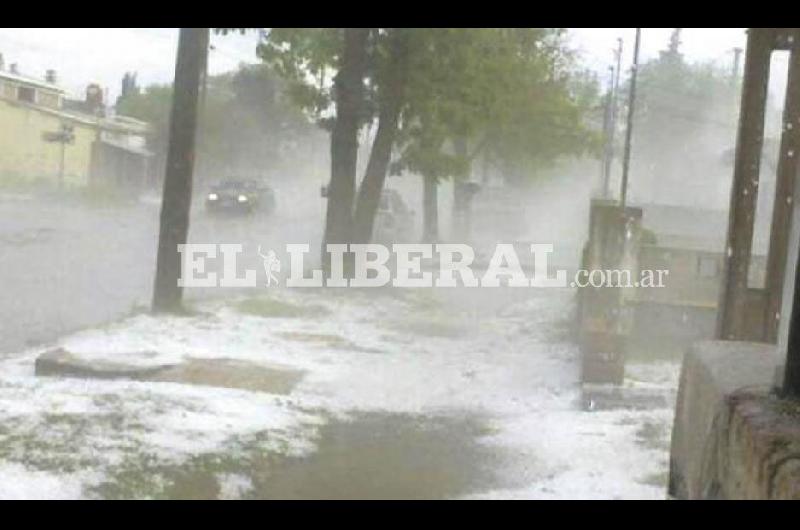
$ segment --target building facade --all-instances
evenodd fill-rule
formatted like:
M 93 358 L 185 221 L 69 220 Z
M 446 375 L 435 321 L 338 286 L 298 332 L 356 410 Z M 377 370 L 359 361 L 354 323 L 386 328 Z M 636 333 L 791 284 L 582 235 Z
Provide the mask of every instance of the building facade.
M 54 185 L 70 187 L 85 187 L 91 185 L 107 185 L 133 187 L 140 187 L 147 183 L 151 154 L 144 148 L 149 125 L 136 119 L 115 115 L 105 107 L 97 85 L 88 86 L 85 100 L 69 100 L 64 90 L 58 87 L 54 71 L 48 71 L 44 79 L 38 79 L 20 74 L 13 65 L 10 69 L 0 68 L 0 185 Z

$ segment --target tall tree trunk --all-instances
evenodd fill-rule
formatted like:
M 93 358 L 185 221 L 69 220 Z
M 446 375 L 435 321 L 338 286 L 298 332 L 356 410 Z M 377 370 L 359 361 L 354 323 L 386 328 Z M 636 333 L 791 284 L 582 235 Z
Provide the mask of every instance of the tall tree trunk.
M 181 259 L 177 247 L 187 241 L 192 193 L 192 177 L 194 164 L 199 92 L 199 86 L 208 52 L 209 28 L 182 28 L 180 32 L 176 63 L 173 98 L 170 119 L 169 140 L 160 219 L 160 229 L 152 308 L 154 312 L 179 312 L 182 308 L 183 288 L 177 284 L 181 274 Z
M 430 176 L 423 176 L 424 187 L 423 194 L 423 242 L 430 243 L 438 241 L 438 178 Z
M 364 100 L 364 87 L 363 82 L 366 68 L 368 28 L 344 28 L 344 46 L 339 71 L 334 79 L 334 85 L 336 108 L 336 117 L 331 136 L 331 177 L 327 198 L 326 226 L 323 240 L 322 259 L 323 268 L 327 276 L 330 270 L 330 256 L 326 251 L 325 245 L 329 243 L 349 243 L 352 238 L 352 221 L 357 159 L 359 122 Z
M 452 228 L 452 236 L 459 241 L 463 241 L 470 236 L 470 204 L 471 200 L 468 183 L 471 178 L 471 161 L 469 158 L 468 146 L 466 137 L 461 136 L 456 139 L 454 143 L 455 152 L 458 157 L 465 161 L 467 168 L 466 172 L 463 176 L 454 178 L 453 189 Z
M 403 104 L 407 72 L 408 46 L 409 33 L 407 29 L 399 28 L 392 30 L 390 56 L 383 93 L 381 93 L 378 129 L 374 140 L 364 178 L 359 188 L 354 221 L 354 241 L 360 243 L 368 243 L 372 236 L 375 218 L 387 174 Z

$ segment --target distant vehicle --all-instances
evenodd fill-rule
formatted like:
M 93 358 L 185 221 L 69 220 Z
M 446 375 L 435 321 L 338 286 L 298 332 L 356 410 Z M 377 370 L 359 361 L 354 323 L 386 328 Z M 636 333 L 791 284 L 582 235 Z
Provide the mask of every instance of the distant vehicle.
M 384 189 L 382 193 L 374 221 L 372 241 L 376 243 L 389 244 L 396 242 L 411 242 L 413 237 L 414 219 L 415 213 L 406 204 L 402 197 L 396 190 Z M 329 195 L 329 187 L 325 185 L 320 188 L 320 196 L 327 199 Z
M 276 204 L 274 191 L 270 186 L 254 180 L 228 180 L 211 186 L 205 200 L 206 206 L 209 212 L 218 213 L 225 212 L 247 214 L 257 213 L 270 214 L 274 212 Z
M 375 219 L 373 230 L 373 242 L 386 244 L 396 242 L 407 243 L 412 241 L 414 225 L 414 211 L 408 207 L 402 197 L 396 190 L 384 189 L 379 204 Z

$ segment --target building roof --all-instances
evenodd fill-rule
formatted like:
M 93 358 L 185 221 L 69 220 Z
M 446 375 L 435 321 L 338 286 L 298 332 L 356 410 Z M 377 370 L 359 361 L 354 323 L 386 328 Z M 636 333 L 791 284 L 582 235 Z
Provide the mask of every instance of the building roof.
M 18 82 L 23 84 L 32 85 L 40 88 L 44 88 L 59 93 L 64 94 L 65 90 L 56 85 L 43 80 L 4 70 L 0 70 L 0 79 L 5 79 Z
M 120 115 L 98 116 L 75 106 L 66 105 L 61 108 L 56 109 L 28 103 L 14 101 L 14 103 L 23 104 L 49 114 L 59 116 L 60 118 L 91 126 L 95 126 L 105 130 L 123 133 L 143 135 L 149 133 L 149 126 L 146 122 L 130 117 Z M 66 91 L 55 84 L 49 83 L 43 80 L 4 70 L 0 70 L 0 80 L 9 80 L 23 84 L 52 91 L 66 96 Z
M 147 134 L 150 130 L 150 126 L 147 122 L 128 116 L 117 114 L 113 114 L 113 115 L 100 118 L 101 126 L 110 129 L 123 130 L 129 132 L 136 132 L 140 134 Z
M 0 99 L 14 105 L 24 106 L 36 110 L 40 112 L 58 117 L 63 120 L 78 123 L 84 125 L 114 132 L 132 134 L 145 135 L 149 133 L 150 127 L 148 123 L 131 117 L 119 115 L 104 116 L 100 116 L 70 109 L 58 109 L 7 98 L 3 97 L 0 93 Z

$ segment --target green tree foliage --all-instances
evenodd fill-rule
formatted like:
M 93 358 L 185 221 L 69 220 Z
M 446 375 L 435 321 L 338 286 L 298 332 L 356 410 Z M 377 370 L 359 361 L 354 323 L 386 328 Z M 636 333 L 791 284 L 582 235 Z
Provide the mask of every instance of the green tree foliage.
M 409 105 L 401 163 L 414 172 L 438 177 L 463 177 L 468 175 L 472 161 L 479 156 L 486 156 L 507 166 L 528 168 L 520 174 L 527 176 L 565 155 L 577 155 L 597 148 L 599 139 L 586 118 L 598 99 L 596 82 L 577 69 L 574 56 L 564 42 L 565 31 L 533 28 L 513 29 L 484 28 L 472 29 L 429 30 L 428 53 L 419 55 Z M 459 149 L 458 142 L 467 145 Z
M 732 78 L 730 72 L 711 63 L 689 63 L 680 51 L 680 29 L 675 29 L 665 49 L 655 58 L 641 65 L 637 88 L 636 119 L 634 130 L 631 185 L 639 200 L 652 200 L 664 202 L 675 202 L 686 196 L 689 189 L 697 186 L 697 198 L 704 197 L 715 190 L 703 190 L 702 186 L 711 185 L 716 177 L 729 181 L 729 167 L 725 165 L 724 154 L 733 148 L 735 140 L 739 91 L 738 81 Z
M 469 161 L 485 149 L 502 158 L 513 158 L 536 164 L 546 164 L 564 154 L 578 154 L 597 147 L 597 139 L 586 122 L 587 112 L 598 103 L 596 81 L 577 68 L 574 55 L 565 44 L 565 30 L 529 28 L 516 29 L 500 28 L 415 28 L 410 30 L 408 78 L 398 145 L 406 153 L 403 162 L 394 168 L 447 176 L 463 174 Z M 293 101 L 325 126 L 333 115 L 331 78 L 341 45 L 341 33 L 334 29 L 300 28 L 271 30 L 259 46 L 259 56 L 286 79 Z M 367 77 L 368 95 L 365 102 L 364 124 L 376 116 L 390 61 L 388 40 L 393 29 L 375 29 L 371 43 L 371 67 Z M 466 159 L 456 154 L 449 143 L 456 137 L 468 137 L 473 145 Z
M 564 41 L 565 30 L 545 29 L 372 28 L 368 46 L 369 67 L 365 75 L 366 90 L 361 114 L 364 125 L 378 119 L 392 120 L 392 115 L 381 115 L 381 108 L 394 100 L 386 95 L 402 83 L 400 115 L 392 132 L 393 171 L 398 173 L 406 170 L 436 179 L 468 176 L 472 160 L 481 155 L 523 166 L 547 165 L 560 156 L 581 153 L 596 146 L 598 141 L 586 121 L 586 113 L 595 103 L 597 89 L 593 81 L 579 75 L 574 60 Z M 259 56 L 286 80 L 293 101 L 326 128 L 335 115 L 332 78 L 342 49 L 342 31 L 337 29 L 294 28 L 272 30 L 264 34 L 258 49 Z M 395 76 L 398 49 L 403 51 L 406 76 Z M 408 32 L 407 46 L 396 46 L 398 32 Z M 364 178 L 365 183 L 382 182 L 380 178 Z
M 268 170 L 287 170 L 295 166 L 298 159 L 306 159 L 308 154 L 307 142 L 317 135 L 317 130 L 302 112 L 287 99 L 283 81 L 264 65 L 242 65 L 235 72 L 209 77 L 202 102 L 197 144 L 199 175 L 214 179 L 231 174 L 259 175 Z M 143 92 L 120 99 L 117 112 L 147 121 L 153 126 L 153 133 L 149 139 L 149 146 L 161 162 L 166 151 L 169 112 L 172 95 L 172 85 L 150 85 Z
M 287 82 L 287 91 L 293 101 L 311 117 L 317 120 L 324 127 L 330 130 L 333 99 L 333 88 L 332 77 L 338 65 L 343 46 L 343 34 L 339 28 L 273 28 L 264 34 L 257 48 L 257 55 Z
M 160 166 L 163 162 L 167 147 L 169 120 L 169 115 L 172 103 L 172 84 L 155 84 L 146 87 L 143 91 L 126 95 L 118 100 L 116 109 L 118 113 L 140 119 L 149 123 L 151 127 L 151 133 L 148 138 L 148 147 L 155 153 Z

